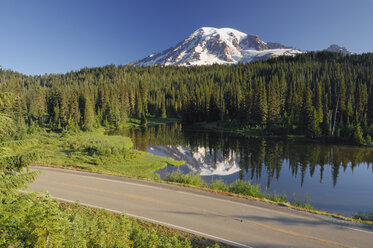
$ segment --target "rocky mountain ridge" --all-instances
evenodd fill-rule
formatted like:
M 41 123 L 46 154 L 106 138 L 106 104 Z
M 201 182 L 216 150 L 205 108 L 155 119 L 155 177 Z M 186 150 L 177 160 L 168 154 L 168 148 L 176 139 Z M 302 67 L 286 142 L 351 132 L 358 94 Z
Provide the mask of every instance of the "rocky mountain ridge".
M 342 53 L 344 55 L 348 55 L 355 54 L 349 51 L 344 47 L 340 46 L 336 44 L 333 44 L 331 45 L 326 49 L 324 50 L 326 51 L 333 52 Z

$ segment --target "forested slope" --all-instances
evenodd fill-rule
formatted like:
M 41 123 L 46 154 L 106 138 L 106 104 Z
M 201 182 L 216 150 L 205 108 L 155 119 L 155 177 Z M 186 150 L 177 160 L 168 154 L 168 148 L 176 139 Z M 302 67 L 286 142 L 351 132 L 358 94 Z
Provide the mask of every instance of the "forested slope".
M 145 118 L 150 115 L 162 117 L 180 117 L 186 122 L 217 121 L 217 120 L 234 121 L 245 127 L 259 127 L 276 134 L 301 134 L 310 137 L 341 137 L 345 140 L 356 143 L 370 143 L 373 132 L 373 54 L 353 55 L 346 56 L 336 53 L 322 52 L 316 53 L 312 52 L 292 57 L 281 57 L 262 62 L 229 66 L 224 65 L 181 67 L 172 66 L 160 67 L 107 66 L 98 68 L 85 68 L 79 71 L 56 75 L 28 76 L 10 71 L 0 70 L 0 91 L 5 92 L 12 92 L 18 96 L 17 103 L 13 106 L 16 120 L 30 124 L 34 122 L 41 123 L 49 123 L 56 128 L 66 128 L 77 126 L 86 129 L 101 125 L 105 126 L 120 127 L 129 117 Z

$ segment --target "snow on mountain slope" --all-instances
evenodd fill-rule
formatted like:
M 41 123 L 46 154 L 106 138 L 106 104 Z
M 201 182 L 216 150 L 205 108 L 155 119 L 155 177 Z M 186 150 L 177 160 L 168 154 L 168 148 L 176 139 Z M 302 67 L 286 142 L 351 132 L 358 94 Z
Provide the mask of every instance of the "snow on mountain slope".
M 131 63 L 131 65 L 145 66 L 160 65 L 181 65 L 185 66 L 194 65 L 229 64 L 235 64 L 239 62 L 246 63 L 253 61 L 266 59 L 283 55 L 293 56 L 302 52 L 299 50 L 282 45 L 278 43 L 268 42 L 264 42 L 258 36 L 246 34 L 231 28 L 220 28 L 204 27 L 195 31 L 186 39 L 175 46 L 160 53 L 152 54 L 145 58 Z

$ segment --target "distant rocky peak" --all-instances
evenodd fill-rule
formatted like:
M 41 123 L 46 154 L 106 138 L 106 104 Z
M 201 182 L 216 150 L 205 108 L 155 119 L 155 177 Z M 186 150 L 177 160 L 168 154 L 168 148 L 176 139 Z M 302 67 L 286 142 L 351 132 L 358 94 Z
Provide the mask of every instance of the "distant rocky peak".
M 330 45 L 327 49 L 324 50 L 331 52 L 333 52 L 342 53 L 344 55 L 349 55 L 353 54 L 353 53 L 349 51 L 344 47 L 340 46 L 336 44 L 334 44 Z

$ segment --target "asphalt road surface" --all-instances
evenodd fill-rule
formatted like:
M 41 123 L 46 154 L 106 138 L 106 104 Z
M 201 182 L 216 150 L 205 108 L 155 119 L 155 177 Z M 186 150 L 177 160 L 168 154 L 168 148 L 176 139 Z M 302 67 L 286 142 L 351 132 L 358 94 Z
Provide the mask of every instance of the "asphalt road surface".
M 238 247 L 340 247 L 373 247 L 373 228 L 370 226 L 341 221 L 328 217 L 311 214 L 259 201 L 221 195 L 183 187 L 141 180 L 73 171 L 69 170 L 41 167 L 31 167 L 42 171 L 36 182 L 31 185 L 31 191 L 48 191 L 54 199 L 66 201 L 74 201 L 79 200 L 82 205 L 105 209 L 115 212 L 125 212 L 127 215 L 192 233 Z

